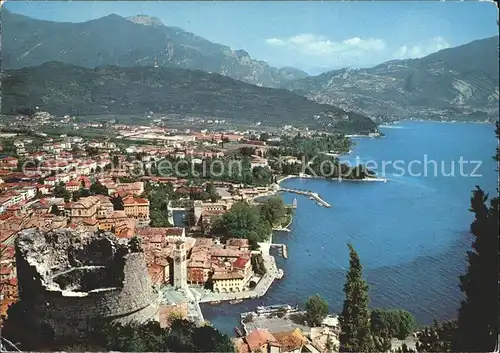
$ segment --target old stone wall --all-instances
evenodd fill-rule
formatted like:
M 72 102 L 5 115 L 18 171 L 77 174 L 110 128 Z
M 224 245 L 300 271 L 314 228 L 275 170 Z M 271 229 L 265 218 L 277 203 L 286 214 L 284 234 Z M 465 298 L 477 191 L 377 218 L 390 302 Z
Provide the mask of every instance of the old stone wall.
M 55 339 L 86 336 L 94 324 L 106 321 L 117 321 L 123 323 L 134 321 L 142 322 L 153 319 L 158 321 L 158 295 L 154 290 L 147 270 L 143 252 L 131 252 L 124 240 L 118 239 L 111 234 L 72 234 L 66 230 L 57 232 L 58 242 L 46 242 L 46 234 L 31 230 L 21 234 L 16 243 L 16 256 L 21 300 L 30 302 L 33 312 L 33 319 L 47 330 L 52 330 Z M 91 237 L 75 244 L 67 240 L 72 237 Z M 37 255 L 34 251 L 41 250 L 43 255 Z M 53 259 L 54 256 L 67 258 Z

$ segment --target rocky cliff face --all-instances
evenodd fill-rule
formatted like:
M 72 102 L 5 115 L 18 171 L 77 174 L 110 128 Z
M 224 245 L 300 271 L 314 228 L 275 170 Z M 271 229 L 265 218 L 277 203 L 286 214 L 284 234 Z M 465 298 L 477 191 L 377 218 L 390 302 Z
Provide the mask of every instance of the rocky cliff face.
M 133 16 L 126 19 L 114 14 L 95 20 L 79 23 L 62 23 L 39 20 L 8 12 L 5 8 L 2 12 L 3 69 L 16 69 L 28 66 L 35 66 L 51 61 L 58 61 L 90 68 L 109 65 L 126 66 L 152 66 L 156 63 L 161 67 L 173 67 L 217 73 L 260 86 L 279 87 L 289 80 L 306 77 L 306 73 L 296 69 L 277 69 L 262 61 L 252 59 L 247 52 L 240 50 L 234 51 L 229 47 L 211 42 L 194 34 L 175 27 L 167 27 L 157 18 L 144 15 Z
M 498 116 L 499 83 L 498 60 L 498 37 L 476 41 L 459 47 L 443 50 L 420 59 L 390 61 L 368 69 L 344 69 L 327 72 L 317 76 L 296 80 L 285 84 L 286 88 L 295 91 L 319 102 L 337 105 L 347 110 L 352 110 L 371 116 L 385 116 L 429 118 L 448 117 L 463 117 L 472 120 Z

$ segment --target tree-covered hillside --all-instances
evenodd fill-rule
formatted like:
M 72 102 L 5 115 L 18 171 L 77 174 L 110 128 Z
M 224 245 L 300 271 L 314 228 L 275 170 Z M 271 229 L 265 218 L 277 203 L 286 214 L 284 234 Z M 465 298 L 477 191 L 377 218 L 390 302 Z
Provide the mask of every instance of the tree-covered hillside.
M 186 116 L 211 117 L 237 122 L 261 122 L 266 125 L 277 126 L 288 124 L 326 130 L 337 129 L 346 132 L 366 133 L 377 130 L 375 124 L 367 117 L 353 113 L 348 113 L 336 107 L 317 103 L 288 91 L 255 86 L 220 75 L 182 69 L 167 68 L 137 67 L 126 68 L 111 66 L 95 69 L 89 69 L 56 62 L 51 62 L 39 66 L 4 72 L 2 79 L 3 87 L 2 108 L 4 114 L 14 114 L 21 108 L 38 106 L 42 110 L 55 114 L 86 115 L 115 114 L 143 114 L 147 111 L 163 114 L 180 114 Z

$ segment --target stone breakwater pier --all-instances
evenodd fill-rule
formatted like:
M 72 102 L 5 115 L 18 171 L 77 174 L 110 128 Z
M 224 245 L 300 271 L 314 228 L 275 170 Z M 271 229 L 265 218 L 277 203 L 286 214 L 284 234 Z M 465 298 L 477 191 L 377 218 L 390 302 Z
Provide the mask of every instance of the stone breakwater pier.
M 279 191 L 294 193 L 296 194 L 308 196 L 312 198 L 322 205 L 322 206 L 330 208 L 332 206 L 331 205 L 322 199 L 319 195 L 319 194 L 312 192 L 303 190 L 286 188 L 280 187 Z

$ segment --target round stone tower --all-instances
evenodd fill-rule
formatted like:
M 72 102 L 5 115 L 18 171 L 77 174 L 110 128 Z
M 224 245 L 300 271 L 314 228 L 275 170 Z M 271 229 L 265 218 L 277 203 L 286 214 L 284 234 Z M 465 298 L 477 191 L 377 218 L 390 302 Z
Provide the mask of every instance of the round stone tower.
M 30 315 L 40 329 L 55 340 L 61 340 L 85 338 L 99 324 L 110 322 L 126 323 L 131 321 L 144 322 L 150 320 L 158 320 L 158 295 L 154 290 L 147 270 L 144 256 L 140 248 L 130 245 L 126 239 L 118 239 L 111 233 L 91 232 L 68 229 L 53 230 L 45 233 L 35 229 L 29 229 L 21 232 L 16 241 L 16 256 L 19 292 L 19 298 L 31 311 Z

